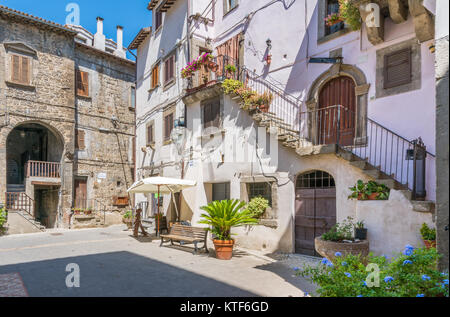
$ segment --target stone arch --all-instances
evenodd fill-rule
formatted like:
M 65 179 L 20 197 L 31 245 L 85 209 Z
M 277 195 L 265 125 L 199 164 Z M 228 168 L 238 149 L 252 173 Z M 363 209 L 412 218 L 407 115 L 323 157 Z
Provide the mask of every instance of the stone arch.
M 319 76 L 313 83 L 308 93 L 308 98 L 306 103 L 308 111 L 312 111 L 318 109 L 318 102 L 321 89 L 331 80 L 335 78 L 344 76 L 352 78 L 355 83 L 356 107 L 357 118 L 356 119 L 355 144 L 365 143 L 366 135 L 366 123 L 368 103 L 368 95 L 370 86 L 367 82 L 366 77 L 362 70 L 355 66 L 346 64 L 335 64 Z

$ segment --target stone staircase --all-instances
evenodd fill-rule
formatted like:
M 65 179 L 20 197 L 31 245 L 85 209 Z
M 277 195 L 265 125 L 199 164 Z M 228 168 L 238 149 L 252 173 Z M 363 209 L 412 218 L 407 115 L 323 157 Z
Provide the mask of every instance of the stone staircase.
M 278 117 L 276 113 L 270 112 L 262 112 L 255 108 L 246 110 L 259 127 L 265 127 L 268 134 L 276 134 L 279 142 L 284 146 L 295 151 L 301 157 L 313 155 L 328 154 L 334 154 L 347 162 L 351 165 L 359 169 L 370 178 L 378 183 L 383 184 L 392 189 L 401 191 L 412 203 L 414 211 L 421 212 L 427 212 L 434 213 L 435 205 L 434 201 L 424 201 L 412 200 L 412 191 L 406 186 L 402 184 L 395 179 L 395 175 L 388 175 L 382 171 L 380 167 L 374 166 L 368 163 L 368 158 L 364 159 L 356 155 L 350 150 L 336 144 L 322 145 L 314 145 L 306 139 L 301 138 L 298 130 L 292 129 L 290 124 L 288 124 L 282 119 Z M 242 106 L 240 96 L 236 94 L 232 94 L 230 98 Z
M 18 209 L 13 209 L 8 211 L 9 212 L 14 212 L 20 215 L 21 216 L 30 223 L 37 228 L 42 231 L 45 231 L 46 227 L 42 225 L 39 221 L 35 220 L 34 217 L 29 214 L 25 211 Z
M 34 218 L 33 214 L 34 206 L 34 201 L 29 197 L 26 194 L 24 185 L 7 185 L 8 192 L 6 194 L 6 207 L 8 212 L 12 212 L 16 213 L 30 223 L 35 227 L 42 231 L 43 231 L 47 228 Z

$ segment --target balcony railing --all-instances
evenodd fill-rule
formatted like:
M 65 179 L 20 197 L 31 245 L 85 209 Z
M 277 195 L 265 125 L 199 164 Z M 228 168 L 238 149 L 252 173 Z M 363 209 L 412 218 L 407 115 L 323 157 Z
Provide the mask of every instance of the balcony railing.
M 23 192 L 6 192 L 5 195 L 6 210 L 18 210 L 23 211 L 27 213 L 31 216 L 33 217 L 35 216 L 34 212 L 35 208 L 35 201 Z
M 61 165 L 62 164 L 53 162 L 33 161 L 28 161 L 27 164 L 26 169 L 27 175 L 26 173 L 27 178 L 31 177 L 54 178 L 60 178 L 60 169 Z
M 354 112 L 342 106 L 338 105 L 300 113 L 301 128 L 299 133 L 300 139 L 300 146 L 335 145 L 351 153 L 363 161 L 367 162 L 373 168 L 392 178 L 405 187 L 412 191 L 412 199 L 422 199 L 426 197 L 425 186 L 426 175 L 425 169 L 430 160 L 434 160 L 434 155 L 426 151 L 425 147 L 420 138 L 412 142 L 368 118 L 359 116 Z

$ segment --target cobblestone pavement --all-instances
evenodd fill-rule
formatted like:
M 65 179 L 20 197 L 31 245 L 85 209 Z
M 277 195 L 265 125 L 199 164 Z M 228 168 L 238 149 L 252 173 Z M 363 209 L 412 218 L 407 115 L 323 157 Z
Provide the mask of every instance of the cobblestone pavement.
M 28 297 L 28 294 L 23 283 L 19 273 L 14 273 L 10 274 L 0 274 L 0 297 Z
M 194 256 L 190 247 L 171 246 L 159 247 L 159 239 L 151 238 L 133 238 L 131 231 L 126 231 L 124 226 L 114 226 L 109 228 L 78 230 L 74 231 L 60 230 L 42 233 L 0 237 L 0 275 L 9 275 L 19 273 L 27 290 L 16 289 L 19 279 L 14 275 L 14 288 L 10 287 L 11 283 L 0 282 L 0 290 L 14 290 L 13 295 L 26 296 L 26 291 L 32 297 L 49 296 L 64 296 L 69 297 L 84 296 L 93 297 L 102 296 L 145 297 L 149 296 L 210 297 L 255 297 L 264 296 L 287 297 L 303 297 L 314 290 L 313 286 L 304 279 L 295 276 L 292 268 L 313 260 L 308 257 L 292 255 L 265 255 L 257 252 L 240 249 L 235 250 L 232 260 L 222 261 L 215 258 L 213 249 L 210 245 L 210 254 L 202 252 Z M 69 274 L 66 270 L 69 264 L 77 264 L 80 270 L 80 287 L 67 287 L 66 279 Z

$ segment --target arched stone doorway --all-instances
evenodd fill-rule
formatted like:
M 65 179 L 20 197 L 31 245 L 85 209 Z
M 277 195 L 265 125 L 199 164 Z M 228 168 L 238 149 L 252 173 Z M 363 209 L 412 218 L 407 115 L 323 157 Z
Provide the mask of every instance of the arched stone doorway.
M 334 177 L 323 171 L 316 170 L 304 173 L 298 176 L 296 182 L 295 220 L 295 252 L 310 255 L 316 255 L 314 244 L 314 239 L 331 229 L 336 223 L 336 191 Z
M 59 190 L 61 186 L 61 173 L 60 169 L 64 150 L 64 141 L 60 134 L 44 124 L 36 122 L 26 122 L 18 125 L 13 129 L 9 133 L 6 140 L 6 205 L 8 209 L 27 213 L 31 215 L 44 226 L 48 228 L 56 227 L 58 204 L 59 206 Z

